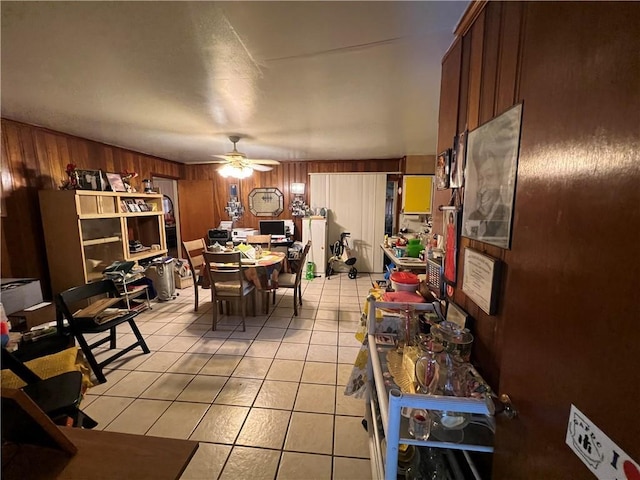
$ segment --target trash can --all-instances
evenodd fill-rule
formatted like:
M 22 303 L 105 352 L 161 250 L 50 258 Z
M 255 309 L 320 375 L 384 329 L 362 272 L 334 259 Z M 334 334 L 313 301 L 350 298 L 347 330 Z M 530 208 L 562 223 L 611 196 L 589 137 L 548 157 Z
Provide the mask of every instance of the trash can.
M 146 271 L 146 276 L 152 280 L 155 289 L 157 293 L 157 299 L 160 301 L 168 301 L 176 298 L 176 291 L 174 277 L 174 266 L 175 260 L 171 257 L 161 257 L 153 260 L 150 264 Z

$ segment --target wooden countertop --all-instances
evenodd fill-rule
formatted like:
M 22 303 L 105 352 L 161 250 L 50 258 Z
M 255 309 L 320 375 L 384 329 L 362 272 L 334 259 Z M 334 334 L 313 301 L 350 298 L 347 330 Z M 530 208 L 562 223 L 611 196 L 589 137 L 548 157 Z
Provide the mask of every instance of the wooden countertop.
M 13 444 L 2 448 L 2 476 L 4 480 L 21 480 L 27 478 L 34 480 L 65 479 L 72 480 L 108 480 L 121 479 L 178 480 L 199 446 L 198 442 L 176 439 L 65 427 L 59 427 L 64 434 L 78 449 L 77 453 L 72 457 L 60 450 L 28 444 Z

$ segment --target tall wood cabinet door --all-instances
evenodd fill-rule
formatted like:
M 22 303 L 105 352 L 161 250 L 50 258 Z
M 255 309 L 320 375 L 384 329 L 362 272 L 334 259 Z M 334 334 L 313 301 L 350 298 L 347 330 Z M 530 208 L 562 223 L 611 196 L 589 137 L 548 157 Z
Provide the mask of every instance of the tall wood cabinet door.
M 638 34 L 639 2 L 619 2 L 614 9 L 606 2 L 525 2 L 526 13 L 520 90 L 524 103 L 512 246 L 505 258 L 508 267 L 502 309 L 503 346 L 499 391 L 509 395 L 519 414 L 512 421 L 498 418 L 492 480 L 582 479 L 640 479 L 640 469 L 624 461 L 623 452 L 640 463 L 639 315 L 640 309 L 638 298 L 640 203 L 639 120 L 640 38 Z M 619 447 L 619 452 L 593 438 L 571 409 L 572 405 Z M 589 461 L 599 474 L 592 473 L 585 463 Z M 567 443 L 583 453 L 574 453 Z
M 194 240 L 198 238 L 207 238 L 208 230 L 217 227 L 214 211 L 214 183 L 210 180 L 178 180 L 178 196 L 180 231 L 182 240 L 187 241 Z M 182 252 L 183 258 L 187 258 L 185 252 Z M 180 246 L 179 251 L 183 251 Z

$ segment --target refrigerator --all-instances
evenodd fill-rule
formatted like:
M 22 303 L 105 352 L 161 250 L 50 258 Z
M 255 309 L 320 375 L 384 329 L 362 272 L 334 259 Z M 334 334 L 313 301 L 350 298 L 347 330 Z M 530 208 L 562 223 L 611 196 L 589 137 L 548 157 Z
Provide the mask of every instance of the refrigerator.
M 328 259 L 330 254 L 327 242 L 327 233 L 328 225 L 326 217 L 313 217 L 304 217 L 302 220 L 302 241 L 305 246 L 308 241 L 311 241 L 311 247 L 307 256 L 307 262 L 311 262 L 315 263 L 315 273 L 324 276 Z

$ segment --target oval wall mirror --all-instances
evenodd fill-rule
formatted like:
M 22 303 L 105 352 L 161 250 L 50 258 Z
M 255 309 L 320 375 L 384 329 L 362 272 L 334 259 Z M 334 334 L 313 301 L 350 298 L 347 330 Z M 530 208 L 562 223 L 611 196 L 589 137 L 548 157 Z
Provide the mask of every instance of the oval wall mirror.
M 256 216 L 278 216 L 284 210 L 284 202 L 282 192 L 276 188 L 256 188 L 251 191 L 248 198 L 249 202 L 249 208 L 252 214 Z

